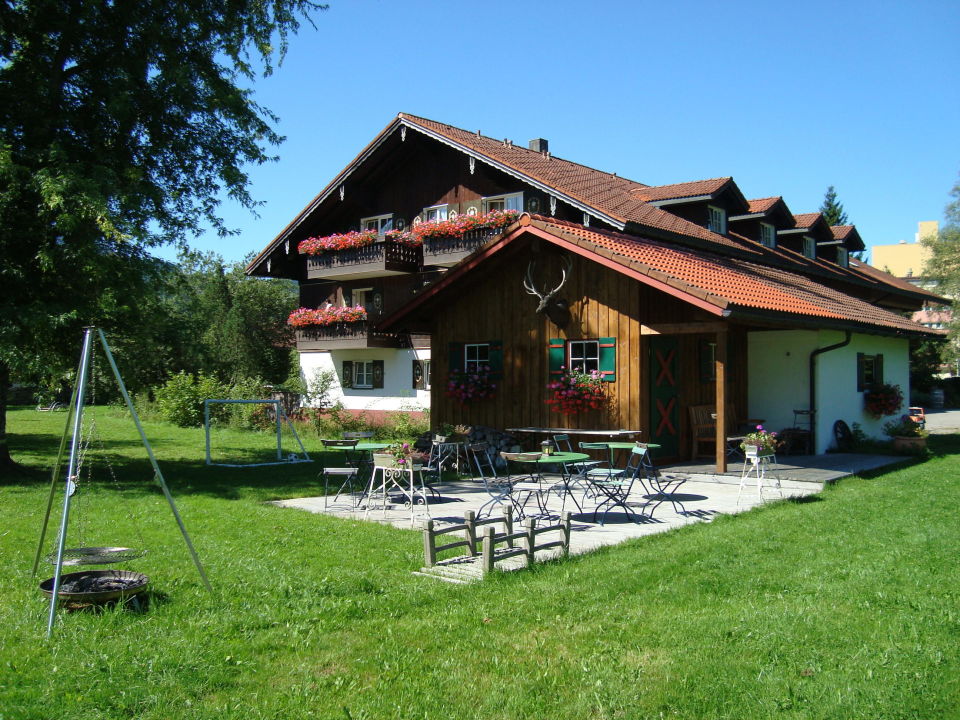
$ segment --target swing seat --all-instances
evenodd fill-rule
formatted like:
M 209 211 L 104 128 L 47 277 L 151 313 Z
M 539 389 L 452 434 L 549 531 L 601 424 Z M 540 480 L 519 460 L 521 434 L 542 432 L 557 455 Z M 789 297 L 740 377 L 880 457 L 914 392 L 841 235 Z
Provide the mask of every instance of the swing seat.
M 126 547 L 80 547 L 76 548 L 65 548 L 63 552 L 62 566 L 98 565 L 116 563 L 137 559 L 145 555 L 147 551 Z M 56 565 L 57 559 L 57 552 L 47 554 L 47 561 L 51 564 Z

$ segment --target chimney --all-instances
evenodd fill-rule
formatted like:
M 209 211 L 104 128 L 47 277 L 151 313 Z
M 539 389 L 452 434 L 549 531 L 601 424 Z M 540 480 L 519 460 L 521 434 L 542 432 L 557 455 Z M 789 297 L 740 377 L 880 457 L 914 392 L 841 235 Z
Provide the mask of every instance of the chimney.
M 536 138 L 529 141 L 528 146 L 530 150 L 544 154 L 548 152 L 548 140 L 541 138 Z

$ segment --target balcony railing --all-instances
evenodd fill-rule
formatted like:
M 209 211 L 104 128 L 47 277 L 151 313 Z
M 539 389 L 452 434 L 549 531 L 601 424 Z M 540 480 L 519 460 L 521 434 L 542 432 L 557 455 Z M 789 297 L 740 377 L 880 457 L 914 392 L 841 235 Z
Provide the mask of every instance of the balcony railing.
M 388 241 L 379 241 L 373 244 L 361 247 L 326 252 L 320 255 L 307 257 L 307 279 L 337 278 L 342 279 L 373 277 L 416 272 L 422 263 L 422 248 L 409 246 Z
M 340 323 L 332 325 L 303 328 L 296 330 L 297 349 L 301 351 L 314 350 L 363 349 L 368 348 L 399 348 L 401 344 L 400 339 L 397 335 L 377 332 L 371 330 L 372 324 L 368 321 L 360 321 L 351 323 Z
M 425 240 L 423 247 L 423 261 L 425 265 L 451 266 L 456 264 L 493 238 L 501 234 L 503 229 L 485 228 L 466 233 L 461 237 L 431 238 Z

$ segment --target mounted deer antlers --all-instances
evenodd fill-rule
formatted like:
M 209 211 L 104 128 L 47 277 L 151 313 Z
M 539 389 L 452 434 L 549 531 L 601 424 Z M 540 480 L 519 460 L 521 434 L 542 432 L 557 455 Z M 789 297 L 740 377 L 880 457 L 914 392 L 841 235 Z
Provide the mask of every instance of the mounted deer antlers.
M 543 293 L 537 290 L 534 278 L 536 260 L 530 261 L 524 282 L 524 287 L 528 294 L 538 297 L 540 301 L 535 313 L 547 315 L 557 326 L 563 327 L 570 321 L 570 315 L 566 301 L 556 297 L 565 284 L 572 267 L 572 259 L 566 255 L 562 260 L 563 265 L 560 283 L 554 289 Z

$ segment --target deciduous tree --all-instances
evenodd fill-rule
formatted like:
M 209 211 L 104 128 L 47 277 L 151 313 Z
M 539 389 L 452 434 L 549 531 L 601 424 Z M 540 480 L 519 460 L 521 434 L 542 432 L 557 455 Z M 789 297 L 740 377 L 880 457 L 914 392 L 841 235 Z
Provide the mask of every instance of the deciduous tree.
M 238 0 L 227 3 L 204 0 L 143 0 L 139 2 L 7 0 L 0 2 L 0 374 L 0 473 L 10 465 L 5 429 L 6 389 L 11 371 L 43 362 L 44 353 L 73 344 L 83 323 L 108 324 L 112 315 L 103 309 L 104 297 L 122 305 L 130 298 L 122 286 L 140 281 L 145 248 L 163 243 L 183 243 L 206 223 L 225 235 L 228 231 L 218 216 L 218 199 L 225 196 L 253 209 L 245 166 L 271 160 L 265 149 L 281 140 L 272 127 L 275 117 L 255 101 L 248 87 L 259 64 L 268 74 L 276 57 L 282 58 L 288 38 L 320 6 L 309 0 Z

